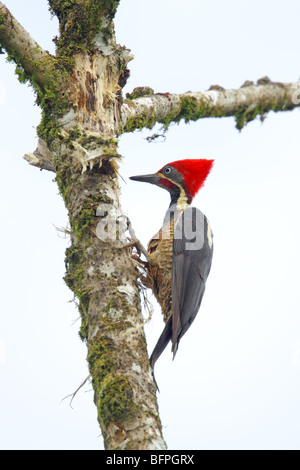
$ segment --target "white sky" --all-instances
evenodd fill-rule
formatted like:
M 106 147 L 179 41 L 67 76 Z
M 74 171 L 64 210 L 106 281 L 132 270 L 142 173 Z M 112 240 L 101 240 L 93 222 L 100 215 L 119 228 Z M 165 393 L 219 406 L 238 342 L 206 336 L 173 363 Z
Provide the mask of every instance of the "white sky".
M 170 126 L 165 143 L 148 144 L 145 138 L 159 129 L 122 136 L 119 149 L 124 158 L 120 171 L 127 184 L 122 183 L 123 207 L 132 220 L 137 234 L 145 245 L 160 225 L 169 201 L 169 195 L 158 188 L 127 180 L 128 176 L 153 172 L 169 161 L 185 158 L 215 158 L 215 167 L 194 203 L 208 216 L 214 234 L 215 252 L 212 269 L 199 316 L 183 339 L 174 363 L 168 348 L 157 363 L 156 374 L 160 388 L 159 403 L 165 438 L 170 449 L 300 449 L 300 425 L 299 392 L 300 385 L 299 202 L 300 197 L 299 110 L 285 113 L 270 113 L 262 125 L 258 119 L 239 133 L 232 118 L 202 120 L 195 123 Z M 52 174 L 30 167 L 21 157 L 36 148 L 36 127 L 41 119 L 30 88 L 17 82 L 13 66 L 0 56 L 0 103 L 1 219 L 0 400 L 0 449 L 103 449 L 90 385 L 81 391 L 70 408 L 64 397 L 73 392 L 88 375 L 85 346 L 78 337 L 79 315 L 72 300 L 72 294 L 64 284 L 64 252 L 69 242 L 59 237 L 54 226 L 67 226 L 67 215 Z M 136 86 L 149 85 L 157 92 L 179 92 L 204 90 L 214 83 L 230 88 L 238 87 L 246 80 L 256 80 L 266 75 L 275 81 L 296 81 L 299 77 L 299 1 L 252 1 L 152 0 L 151 6 L 138 0 L 122 0 L 116 19 L 117 40 L 134 52 L 135 60 L 130 63 L 131 77 L 125 91 L 130 91 Z M 52 38 L 57 32 L 57 20 L 50 18 L 46 0 L 7 0 L 6 5 L 44 48 L 54 53 Z M 160 313 L 157 308 L 153 320 L 146 328 L 149 350 L 153 348 L 163 326 Z

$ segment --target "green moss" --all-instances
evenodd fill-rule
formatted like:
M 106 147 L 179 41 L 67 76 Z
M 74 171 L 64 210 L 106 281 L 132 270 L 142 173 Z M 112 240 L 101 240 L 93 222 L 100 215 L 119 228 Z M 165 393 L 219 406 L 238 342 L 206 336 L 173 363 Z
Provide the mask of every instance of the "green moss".
M 81 241 L 90 228 L 94 227 L 99 220 L 96 214 L 98 208 L 100 204 L 112 204 L 113 202 L 111 198 L 101 192 L 100 186 L 96 194 L 87 195 L 81 204 L 80 210 L 76 211 L 76 215 L 72 218 L 70 214 L 70 221 L 72 233 L 76 235 L 77 240 Z M 74 191 L 74 187 L 78 184 L 82 184 L 80 180 L 81 176 L 80 167 L 76 173 L 74 170 L 74 165 L 66 158 L 61 159 L 63 160 L 56 161 L 56 180 L 60 193 L 64 200 L 66 207 L 69 208 Z M 72 144 L 70 139 L 74 137 L 76 133 L 74 129 L 74 135 L 70 135 L 68 140 L 71 146 Z M 104 163 L 101 168 L 104 169 Z
M 110 422 L 123 423 L 136 413 L 136 406 L 133 399 L 133 392 L 131 384 L 127 376 L 121 375 L 110 377 L 105 381 L 101 391 L 101 395 L 98 406 L 98 411 L 99 421 L 106 425 Z
M 241 85 L 241 89 L 242 88 L 250 86 L 253 86 L 254 84 L 254 82 L 249 80 L 247 80 Z
M 96 209 L 93 196 L 89 198 L 85 199 L 82 203 L 81 209 L 79 214 L 73 219 L 72 223 L 72 227 L 75 234 L 78 240 L 81 241 L 84 233 L 86 230 L 94 225 L 96 220 Z
M 137 129 L 147 128 L 152 129 L 157 122 L 158 122 L 164 125 L 164 129 L 167 130 L 171 122 L 179 123 L 183 118 L 186 123 L 190 121 L 195 121 L 201 118 L 208 117 L 220 117 L 224 115 L 222 108 L 212 110 L 205 100 L 199 102 L 194 96 L 183 96 L 181 99 L 181 105 L 180 112 L 176 115 L 169 114 L 166 118 L 158 120 L 154 114 L 150 114 L 146 116 L 138 115 L 131 119 L 129 119 L 125 127 L 124 132 L 131 132 Z M 130 106 L 133 106 L 130 100 L 127 99 L 123 101 Z
M 93 385 L 95 392 L 95 401 L 98 411 L 98 416 L 99 422 L 106 425 L 112 421 L 117 423 L 121 423 L 134 414 L 136 407 L 133 400 L 133 394 L 131 385 L 129 379 L 123 375 L 118 375 L 118 364 L 116 352 L 116 348 L 112 340 L 109 336 L 103 335 L 103 329 L 102 333 L 98 332 L 89 343 L 89 350 L 87 358 L 91 374 L 93 378 Z
M 42 109 L 42 118 L 41 122 L 37 128 L 37 134 L 47 142 L 49 147 L 50 147 L 53 140 L 59 136 L 60 126 L 57 121 L 68 111 L 70 104 L 66 93 L 61 90 L 61 74 L 57 75 L 57 74 L 53 67 L 48 73 L 49 77 L 49 85 L 46 85 L 43 93 L 39 93 L 37 96 L 37 103 Z M 63 75 L 66 75 L 66 71 L 63 64 L 61 64 L 57 67 Z M 51 73 L 53 77 L 50 77 Z
M 112 200 L 106 196 L 101 193 L 100 194 L 92 195 L 83 200 L 82 205 L 80 211 L 76 216 L 71 219 L 71 227 L 77 238 L 80 242 L 82 240 L 84 235 L 90 228 L 95 226 L 95 225 L 99 220 L 96 215 L 97 208 L 101 204 L 111 204 Z
M 265 103 L 261 103 L 256 106 L 250 106 L 246 109 L 239 110 L 235 113 L 236 125 L 236 129 L 240 130 L 249 122 L 254 120 L 258 115 L 262 121 L 265 119 L 265 115 L 270 111 L 273 110 L 274 112 L 283 111 L 288 109 L 288 107 L 284 105 L 280 105 L 276 102 L 273 103 L 267 102 Z
M 116 299 L 114 298 L 112 299 L 110 299 L 105 308 L 105 312 L 108 313 L 109 313 L 111 309 L 116 309 L 118 308 L 118 304 Z
M 137 115 L 133 118 L 128 120 L 124 129 L 123 132 L 133 132 L 136 130 L 142 130 L 143 128 L 147 128 L 152 129 L 156 123 L 157 122 L 156 117 L 154 114 L 149 116 Z M 127 104 L 130 103 L 130 100 L 125 99 L 123 102 Z
M 86 300 L 87 292 L 82 286 L 85 273 L 82 263 L 83 249 L 77 245 L 73 245 L 68 248 L 67 247 L 65 260 L 66 272 L 64 279 L 69 288 L 72 290 L 78 299 L 83 299 L 86 306 Z
M 71 142 L 77 140 L 81 137 L 82 133 L 82 131 L 77 127 L 74 128 L 70 130 L 69 131 L 67 139 L 66 137 L 66 142 Z
M 64 200 L 66 207 L 68 207 L 70 200 L 70 196 L 72 192 L 72 187 L 70 183 L 71 182 L 71 178 L 73 174 L 72 171 L 72 167 L 69 161 L 64 160 L 57 163 L 56 168 L 56 176 L 55 180 L 56 180 L 60 193 L 62 196 Z
M 110 20 L 114 18 L 120 0 L 88 0 L 82 3 L 71 0 L 49 0 L 49 10 L 58 17 L 60 22 L 60 36 L 54 40 L 57 45 L 58 53 L 61 57 L 72 57 L 74 53 L 84 49 L 89 50 L 93 47 L 93 40 L 96 34 L 101 31 L 103 34 L 103 38 L 108 40 L 112 37 L 113 31 L 112 21 L 110 21 L 103 26 L 102 21 L 104 17 Z
M 43 80 L 45 85 L 41 86 L 35 74 L 35 70 L 41 70 L 40 62 L 37 67 L 32 63 L 32 71 L 28 74 L 23 66 L 23 58 L 19 56 L 18 51 L 9 51 L 8 60 L 16 63 L 16 73 L 20 82 L 25 84 L 28 80 L 33 87 L 36 94 L 36 102 L 42 109 L 42 119 L 37 129 L 38 136 L 45 140 L 50 148 L 54 139 L 58 137 L 60 129 L 58 121 L 68 110 L 70 106 L 67 95 L 63 90 L 62 82 L 72 70 L 75 63 L 74 53 L 83 50 L 90 50 L 94 48 L 93 40 L 96 34 L 102 30 L 104 35 L 112 37 L 113 31 L 112 21 L 102 27 L 102 17 L 112 19 L 116 12 L 120 0 L 90 0 L 83 3 L 72 0 L 49 0 L 50 12 L 57 15 L 60 21 L 60 37 L 55 40 L 57 47 L 57 53 L 55 59 L 50 55 L 45 60 L 44 75 Z M 0 21 L 0 40 L 2 31 L 5 27 L 7 19 L 1 16 Z M 4 51 L 0 47 L 0 53 Z
M 187 124 L 190 120 L 195 121 L 201 118 L 208 117 L 220 117 L 224 115 L 223 111 L 221 108 L 217 110 L 216 109 L 212 110 L 210 106 L 203 99 L 200 103 L 194 96 L 183 96 L 181 99 L 181 111 L 175 119 L 175 122 L 179 122 L 182 118 Z
M 227 115 L 221 107 L 217 109 L 216 108 L 212 109 L 203 99 L 201 103 L 191 96 L 184 96 L 181 100 L 182 105 L 180 113 L 173 119 L 168 117 L 164 124 L 165 124 L 166 129 L 171 121 L 179 122 L 183 118 L 186 123 L 192 120 L 193 121 L 206 117 L 222 117 Z M 236 127 L 240 130 L 249 122 L 255 119 L 259 115 L 263 121 L 266 113 L 272 110 L 276 112 L 285 110 L 287 108 L 275 102 L 274 103 L 266 102 L 253 107 L 251 105 L 246 109 L 241 109 L 234 113 L 236 121 Z M 262 81 L 262 84 L 268 84 L 269 82 Z M 248 84 L 244 84 L 244 86 L 248 86 Z
M 56 110 L 51 107 L 52 106 L 47 107 L 43 108 L 42 113 L 42 117 L 41 122 L 37 128 L 37 135 L 47 142 L 46 143 L 50 149 L 53 141 L 53 140 L 57 138 L 61 129 L 60 125 L 58 123 L 58 119 L 63 116 L 64 112 L 61 108 L 58 112 L 58 106 L 55 106 Z
M 58 118 L 62 117 L 69 107 L 69 103 L 66 94 L 61 92 L 61 86 L 62 76 L 66 75 L 65 64 L 58 60 L 57 61 L 50 55 L 44 59 L 43 63 L 36 63 L 32 60 L 30 63 L 32 67 L 32 72 L 28 73 L 24 68 L 23 63 L 23 59 L 17 51 L 12 51 L 7 54 L 7 61 L 16 64 L 15 72 L 21 84 L 29 82 L 33 88 L 36 96 L 36 104 L 42 108 L 42 119 L 37 129 L 37 134 L 47 142 L 49 146 L 53 138 L 57 137 L 59 129 L 57 122 Z M 34 69 L 39 70 L 43 69 L 43 78 L 44 82 L 41 86 Z
M 236 127 L 238 130 L 242 130 L 245 125 L 249 122 L 255 119 L 257 115 L 259 115 L 263 116 L 264 112 L 263 113 L 262 109 L 254 108 L 256 109 L 250 111 L 246 109 L 247 110 L 244 109 L 240 110 L 235 113 Z
M 124 132 L 129 132 L 146 127 L 151 129 L 156 122 L 162 123 L 166 131 L 172 121 L 179 123 L 182 119 L 186 123 L 204 118 L 213 117 L 224 117 L 228 115 L 222 107 L 216 107 L 212 108 L 204 99 L 199 100 L 195 97 L 190 95 L 181 96 L 181 103 L 180 112 L 176 115 L 169 114 L 166 118 L 157 121 L 156 117 L 150 113 L 148 116 L 137 115 L 133 119 L 129 119 L 125 127 Z M 276 102 L 272 103 L 268 102 L 246 108 L 242 108 L 234 113 L 236 121 L 236 127 L 240 130 L 249 122 L 253 120 L 259 115 L 262 121 L 267 113 L 272 110 L 275 112 L 287 110 L 288 106 L 280 105 Z M 137 94 L 126 95 L 132 99 L 137 98 L 144 95 L 139 94 L 139 88 L 137 88 Z M 259 85 L 269 84 L 269 79 L 265 78 L 259 81 Z M 216 85 L 209 88 L 223 91 L 222 87 Z M 123 101 L 129 106 L 134 106 L 130 99 Z M 245 82 L 243 87 L 252 85 L 252 82 Z
M 65 259 L 66 272 L 64 280 L 67 285 L 72 291 L 79 302 L 78 309 L 81 315 L 82 322 L 79 334 L 80 338 L 83 340 L 87 339 L 88 331 L 87 315 L 90 301 L 90 293 L 84 286 L 85 284 L 86 270 L 83 262 L 84 248 L 77 245 L 73 245 L 67 249 Z
M 81 132 L 81 136 L 78 138 L 78 142 L 81 146 L 86 147 L 87 147 L 91 150 L 92 150 L 100 146 L 104 146 L 109 152 L 109 154 L 116 155 L 117 153 L 117 148 L 118 142 L 115 138 L 109 139 L 104 139 L 100 137 L 96 136 L 86 135 L 87 134 Z
M 98 334 L 96 334 L 92 341 L 90 341 L 89 346 L 89 350 L 88 354 L 87 359 L 89 366 L 90 371 L 93 378 L 93 384 L 98 391 L 101 387 L 104 380 L 109 374 L 112 374 L 116 371 L 117 367 L 116 361 L 114 360 L 115 352 L 115 347 L 113 341 L 109 337 Z
M 131 92 L 133 93 L 127 93 L 126 96 L 127 99 L 132 100 L 141 97 L 146 96 L 150 96 L 154 94 L 154 90 L 152 88 L 145 86 L 147 87 L 137 87 Z
M 78 333 L 80 338 L 83 342 L 86 342 L 88 339 L 89 324 L 86 316 L 81 315 L 81 325 Z

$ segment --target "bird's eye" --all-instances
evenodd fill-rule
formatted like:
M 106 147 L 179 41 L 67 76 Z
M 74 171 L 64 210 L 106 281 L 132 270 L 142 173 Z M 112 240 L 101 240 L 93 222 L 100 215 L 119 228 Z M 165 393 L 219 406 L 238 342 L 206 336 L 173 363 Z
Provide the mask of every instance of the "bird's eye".
M 172 172 L 172 168 L 170 167 L 165 167 L 164 170 L 164 174 L 167 175 L 168 175 Z

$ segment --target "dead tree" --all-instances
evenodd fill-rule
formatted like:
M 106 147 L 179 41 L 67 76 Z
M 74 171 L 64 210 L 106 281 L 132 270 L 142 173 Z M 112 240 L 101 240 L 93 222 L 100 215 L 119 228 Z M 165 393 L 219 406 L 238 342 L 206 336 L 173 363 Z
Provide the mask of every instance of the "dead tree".
M 30 164 L 55 173 L 58 187 L 68 211 L 71 230 L 71 244 L 66 253 L 66 282 L 78 300 L 81 317 L 80 335 L 88 347 L 88 361 L 94 392 L 94 398 L 106 449 L 165 449 L 156 397 L 156 389 L 150 370 L 143 327 L 139 286 L 137 280 L 138 273 L 131 257 L 131 249 L 126 247 L 128 225 L 120 206 L 118 175 L 118 137 L 123 133 L 146 127 L 151 129 L 158 121 L 167 129 L 172 122 L 197 120 L 206 117 L 235 116 L 238 129 L 258 116 L 262 118 L 270 111 L 287 111 L 299 106 L 299 83 L 275 83 L 266 78 L 255 83 L 247 82 L 237 90 L 227 90 L 215 85 L 207 91 L 181 94 L 155 93 L 149 87 L 140 87 L 124 99 L 122 90 L 129 75 L 128 64 L 133 57 L 128 49 L 116 44 L 113 20 L 120 0 L 49 0 L 50 11 L 59 19 L 59 36 L 55 38 L 56 52 L 54 56 L 43 50 L 11 14 L 5 5 L 0 2 L 0 47 L 16 65 L 16 71 L 22 83 L 29 81 L 36 93 L 36 101 L 42 110 L 42 119 L 37 131 L 39 137 L 38 148 L 24 157 Z M 97 228 L 105 228 L 107 237 L 97 236 Z M 108 219 L 111 223 L 112 230 L 117 236 L 110 235 Z

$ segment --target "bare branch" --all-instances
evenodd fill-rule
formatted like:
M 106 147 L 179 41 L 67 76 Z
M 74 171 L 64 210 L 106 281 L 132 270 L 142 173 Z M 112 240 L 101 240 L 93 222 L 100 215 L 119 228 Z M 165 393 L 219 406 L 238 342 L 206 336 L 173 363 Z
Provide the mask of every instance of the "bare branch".
M 164 124 L 166 129 L 171 122 L 178 122 L 183 119 L 187 122 L 209 117 L 219 117 L 234 116 L 236 120 L 236 127 L 241 130 L 246 123 L 254 119 L 259 114 L 263 120 L 266 113 L 272 110 L 276 112 L 281 111 L 291 110 L 300 105 L 300 82 L 286 84 L 273 82 L 266 77 L 259 80 L 255 86 L 252 82 L 247 82 L 239 89 L 226 90 L 219 86 L 212 86 L 208 91 L 200 92 L 189 92 L 182 94 L 159 93 L 132 99 L 125 99 L 121 109 L 122 132 L 129 132 L 146 127 L 151 129 L 157 122 Z
M 84 386 L 91 377 L 91 374 L 89 374 L 86 378 L 80 385 L 73 393 L 68 395 L 64 398 L 63 397 L 62 401 L 66 400 L 66 399 L 71 397 L 71 399 L 69 405 L 72 409 L 72 403 L 74 399 L 77 394 Z
M 8 54 L 10 59 L 14 61 L 18 66 L 22 68 L 25 73 L 27 79 L 33 80 L 41 86 L 47 82 L 47 75 L 45 72 L 51 69 L 56 59 L 41 48 L 36 41 L 33 40 L 29 34 L 17 20 L 13 16 L 4 4 L 0 1 L 0 51 L 2 47 Z

